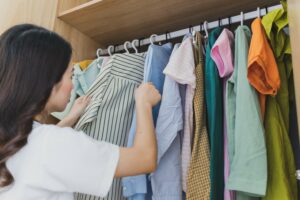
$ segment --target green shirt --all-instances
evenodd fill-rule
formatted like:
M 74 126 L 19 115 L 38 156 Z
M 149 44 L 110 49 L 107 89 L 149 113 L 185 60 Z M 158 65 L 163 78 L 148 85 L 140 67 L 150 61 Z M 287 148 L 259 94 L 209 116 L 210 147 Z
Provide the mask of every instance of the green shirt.
M 251 199 L 254 197 L 264 196 L 266 191 L 267 179 L 267 162 L 265 141 L 263 124 L 260 112 L 260 107 L 257 94 L 255 90 L 250 84 L 247 79 L 247 71 L 248 53 L 251 34 L 249 28 L 245 26 L 239 26 L 235 33 L 235 47 L 234 70 L 233 75 L 228 79 L 226 100 L 227 106 L 227 114 L 228 140 L 230 167 L 230 174 L 226 185 L 229 190 L 237 190 L 237 200 L 244 199 Z
M 297 184 L 295 174 L 296 171 L 292 148 L 288 133 L 289 131 L 289 98 L 293 98 L 293 85 L 291 79 L 292 75 L 291 52 L 289 38 L 282 29 L 288 24 L 287 14 L 285 10 L 287 4 L 283 4 L 284 9 L 277 9 L 269 13 L 263 17 L 262 22 L 274 52 L 280 76 L 281 85 L 276 97 L 268 96 L 267 100 L 265 122 L 268 163 L 268 178 L 267 191 L 266 196 L 262 199 L 267 200 L 288 200 L 297 199 Z

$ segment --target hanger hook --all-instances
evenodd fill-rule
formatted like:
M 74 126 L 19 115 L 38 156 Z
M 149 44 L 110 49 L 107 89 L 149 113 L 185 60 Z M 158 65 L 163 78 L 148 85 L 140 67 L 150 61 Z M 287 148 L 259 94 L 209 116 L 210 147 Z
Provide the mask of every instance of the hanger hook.
M 168 32 L 166 30 L 165 37 L 165 41 L 167 44 L 168 40 Z
M 260 12 L 260 7 L 257 7 L 257 17 L 260 18 L 261 17 Z
M 128 45 L 132 44 L 128 41 L 127 40 L 124 44 L 124 48 L 126 52 L 126 53 L 130 53 L 128 49 Z
M 189 33 L 192 34 L 193 28 L 190 24 L 189 29 Z
M 170 32 L 168 31 L 167 30 L 165 34 L 166 38 L 166 43 L 169 42 L 169 39 L 172 39 L 171 36 Z M 161 45 L 161 42 L 159 42 L 159 45 Z
M 242 11 L 240 15 L 241 21 L 241 26 L 243 26 L 244 18 L 244 13 Z
M 133 48 L 134 49 L 136 54 L 138 53 L 138 50 L 135 44 L 136 42 L 140 42 L 139 41 L 138 39 L 134 39 L 131 44 Z
M 98 48 L 96 52 L 97 57 L 99 58 L 101 55 L 103 51 L 101 48 Z
M 269 11 L 267 6 L 266 8 L 265 6 L 265 11 L 267 15 Z
M 117 44 L 113 46 L 113 53 L 116 53 L 117 49 L 117 47 L 120 45 Z
M 112 46 L 111 44 L 108 48 L 108 53 L 111 57 L 112 55 L 111 48 L 114 48 L 113 44 Z
M 228 24 L 230 28 L 231 26 L 231 17 L 229 15 L 228 20 Z
M 154 38 L 158 36 L 157 34 L 152 34 L 150 37 L 150 41 L 153 46 L 154 43 Z
M 138 41 L 138 50 L 142 49 L 141 48 L 141 46 L 142 40 L 145 38 L 140 38 Z
M 205 20 L 204 25 L 205 37 L 208 38 L 208 22 L 206 21 Z

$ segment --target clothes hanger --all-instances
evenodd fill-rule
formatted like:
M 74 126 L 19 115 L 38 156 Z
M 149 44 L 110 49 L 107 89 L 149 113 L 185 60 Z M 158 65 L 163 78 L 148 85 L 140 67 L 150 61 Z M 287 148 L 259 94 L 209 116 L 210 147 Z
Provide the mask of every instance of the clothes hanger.
M 101 57 L 101 55 L 103 51 L 101 48 L 98 48 L 96 52 L 97 58 Z
M 124 48 L 127 54 L 128 53 L 129 54 L 131 52 L 129 52 L 127 44 L 128 45 L 132 44 L 128 41 L 127 40 L 124 44 Z
M 139 41 L 138 39 L 134 39 L 131 44 L 133 48 L 134 49 L 136 54 L 138 54 L 138 50 L 136 46 L 135 45 L 136 42 L 140 42 Z
M 108 48 L 108 52 L 109 56 L 112 56 L 111 48 L 114 48 L 113 44 L 112 46 L 111 44 Z
M 193 28 L 194 27 L 190 25 L 189 28 L 189 32 L 192 36 L 193 45 L 194 44 L 196 44 L 195 37 L 196 33 Z
M 193 44 L 195 45 L 196 43 L 196 32 L 193 28 L 192 26 L 191 28 L 192 32 L 191 30 Z
M 229 29 L 230 29 L 232 24 L 231 21 L 231 17 L 229 15 L 228 20 Z
M 113 54 L 117 53 L 116 52 L 116 50 L 119 45 L 118 44 L 114 44 L 116 45 L 113 45 Z
M 169 38 L 171 38 L 171 36 L 169 31 L 166 31 L 165 36 L 166 38 L 165 42 L 167 43 L 169 42 Z M 161 42 L 159 42 L 159 45 L 161 45 Z M 170 36 L 170 37 L 169 36 Z
M 150 37 L 150 41 L 151 45 L 154 45 L 154 38 L 158 36 L 157 34 L 152 34 Z
M 141 48 L 141 44 L 143 39 L 144 39 L 146 38 L 141 38 L 139 39 L 138 40 L 138 49 L 140 52 Z
M 242 11 L 240 15 L 241 21 L 241 26 L 243 26 L 244 17 L 244 13 Z
M 101 55 L 103 51 L 101 48 L 98 48 L 96 52 L 97 58 L 97 65 L 100 70 L 101 66 L 99 63 L 101 56 Z
M 257 7 L 257 17 L 260 18 L 261 17 L 260 12 L 260 7 Z
M 192 34 L 193 27 L 190 25 L 189 28 L 189 33 Z
M 266 14 L 268 14 L 269 10 L 268 11 L 268 7 L 265 7 Z
M 205 20 L 204 24 L 205 38 L 208 38 L 208 22 L 206 21 Z
M 165 41 L 167 44 L 168 40 L 168 32 L 166 32 L 165 35 Z

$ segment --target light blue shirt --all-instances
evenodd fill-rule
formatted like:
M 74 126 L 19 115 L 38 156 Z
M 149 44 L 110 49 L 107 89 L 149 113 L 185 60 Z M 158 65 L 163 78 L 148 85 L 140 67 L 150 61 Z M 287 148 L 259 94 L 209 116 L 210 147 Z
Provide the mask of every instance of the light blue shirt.
M 161 46 L 155 45 L 150 45 L 148 50 L 147 55 L 145 62 L 144 75 L 144 82 L 152 82 L 162 95 L 163 92 L 163 88 L 165 76 L 163 73 L 163 71 L 167 64 L 169 60 L 172 50 L 172 46 L 171 42 Z M 146 194 L 152 192 L 147 190 L 147 180 L 146 175 L 140 175 L 138 176 L 126 177 L 122 179 L 123 189 L 123 195 L 130 200 L 142 200 L 146 199 Z M 127 146 L 130 147 L 133 145 L 136 128 L 136 113 L 134 113 L 132 124 L 129 134 L 128 142 Z M 158 113 L 160 107 L 160 103 L 153 108 L 153 119 L 155 124 L 156 124 Z
M 73 85 L 73 89 L 71 92 L 70 100 L 65 109 L 63 112 L 55 112 L 51 114 L 58 119 L 62 120 L 64 118 L 68 115 L 78 95 L 79 96 L 84 96 L 89 88 L 94 82 L 99 74 L 101 65 L 102 65 L 103 59 L 101 56 L 100 58 L 93 61 L 86 69 L 82 71 L 79 64 L 74 64 L 74 69 L 72 81 Z
M 162 99 L 156 126 L 156 130 L 158 151 L 158 166 L 156 171 L 150 175 L 151 183 L 153 194 L 152 199 L 159 200 L 182 200 L 181 173 L 181 163 L 180 132 L 183 128 L 183 112 L 179 84 L 174 80 L 168 76 L 166 76 L 163 91 Z M 179 45 L 175 45 L 173 52 L 177 49 Z
M 84 70 L 81 70 L 80 66 L 79 65 L 75 65 L 74 68 L 74 87 L 76 94 L 78 94 L 80 96 L 84 96 L 88 90 L 92 85 L 96 79 L 100 71 L 100 67 L 104 59 L 100 58 L 95 60 Z

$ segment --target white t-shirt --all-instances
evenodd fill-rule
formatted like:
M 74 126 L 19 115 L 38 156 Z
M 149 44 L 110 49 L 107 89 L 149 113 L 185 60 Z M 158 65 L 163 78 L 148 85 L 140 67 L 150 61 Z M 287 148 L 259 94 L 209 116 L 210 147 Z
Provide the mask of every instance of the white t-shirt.
M 33 129 L 29 136 L 27 144 L 7 161 L 7 166 L 14 178 L 14 183 L 8 187 L 0 189 L 0 200 L 73 200 L 73 192 L 79 192 L 103 197 L 107 195 L 111 185 L 119 158 L 119 147 L 109 143 L 96 141 L 82 133 L 69 128 L 62 128 L 52 125 L 40 125 Z

